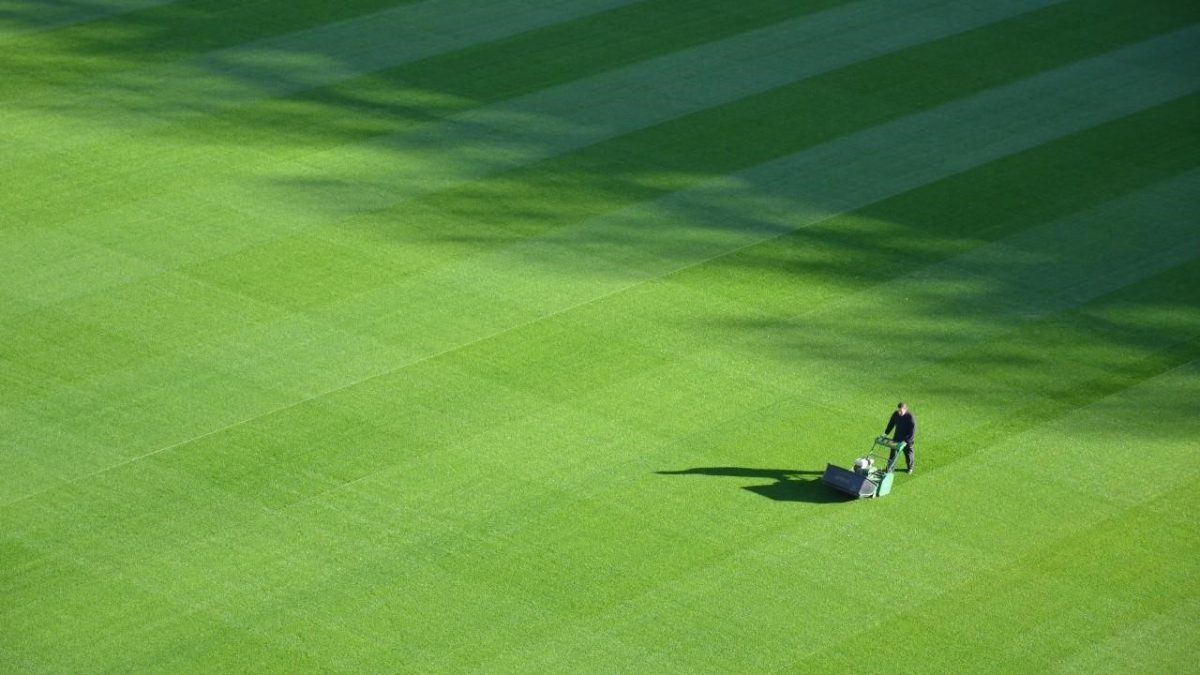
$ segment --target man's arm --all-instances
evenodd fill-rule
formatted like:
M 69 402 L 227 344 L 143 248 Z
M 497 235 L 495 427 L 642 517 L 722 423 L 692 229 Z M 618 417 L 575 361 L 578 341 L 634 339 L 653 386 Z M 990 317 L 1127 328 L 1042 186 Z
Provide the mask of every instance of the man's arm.
M 897 415 L 893 412 L 889 419 L 887 426 L 884 432 L 885 435 L 891 433 L 896 424 L 897 420 Z

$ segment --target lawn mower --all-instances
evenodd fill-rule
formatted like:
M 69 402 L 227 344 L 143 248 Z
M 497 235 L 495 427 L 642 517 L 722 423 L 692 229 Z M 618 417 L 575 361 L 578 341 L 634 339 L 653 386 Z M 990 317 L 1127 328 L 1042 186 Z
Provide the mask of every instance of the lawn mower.
M 874 439 L 869 451 L 865 456 L 856 459 L 852 469 L 846 469 L 832 464 L 828 464 L 821 481 L 837 490 L 859 498 L 885 496 L 890 492 L 894 477 L 893 471 L 877 466 L 879 448 L 885 448 L 889 455 L 893 450 L 900 454 L 905 446 L 904 441 L 894 441 L 881 434 Z

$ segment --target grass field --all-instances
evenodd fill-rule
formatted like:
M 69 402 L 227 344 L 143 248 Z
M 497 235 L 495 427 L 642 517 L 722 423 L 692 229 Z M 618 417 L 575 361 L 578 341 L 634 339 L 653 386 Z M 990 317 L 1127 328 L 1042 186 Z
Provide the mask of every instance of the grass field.
M 673 673 L 843 672 L 1194 673 L 1200 601 L 1200 497 L 1191 483 L 1200 416 L 1200 3 L 1177 0 L 256 0 L 0 0 L 0 673 L 299 672 Z M 846 466 L 863 453 L 902 398 L 920 419 L 917 465 L 883 500 L 844 501 L 818 481 L 827 461 Z

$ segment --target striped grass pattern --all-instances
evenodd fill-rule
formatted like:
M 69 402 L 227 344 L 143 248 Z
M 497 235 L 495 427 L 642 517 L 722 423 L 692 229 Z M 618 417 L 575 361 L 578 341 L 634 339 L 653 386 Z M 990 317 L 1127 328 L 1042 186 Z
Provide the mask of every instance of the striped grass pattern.
M 1200 540 L 1188 459 L 1200 436 L 1200 4 L 1167 0 L 381 0 L 317 1 L 93 0 L 69 3 L 0 2 L 0 627 L 0 673 L 160 672 L 1191 672 L 1200 607 Z M 881 501 L 844 501 L 819 483 L 821 470 L 863 454 L 900 398 L 920 418 L 917 469 Z

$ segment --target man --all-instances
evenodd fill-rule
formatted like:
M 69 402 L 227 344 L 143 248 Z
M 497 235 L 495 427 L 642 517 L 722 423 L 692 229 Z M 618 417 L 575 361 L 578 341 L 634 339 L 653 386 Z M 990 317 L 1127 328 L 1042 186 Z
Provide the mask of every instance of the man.
M 897 442 L 901 441 L 905 442 L 904 451 L 908 474 L 912 474 L 914 466 L 914 442 L 916 430 L 916 419 L 909 411 L 906 403 L 900 402 L 890 418 L 883 435 L 894 432 L 892 440 Z M 892 448 L 886 470 L 888 473 L 893 470 L 897 457 L 897 450 Z

